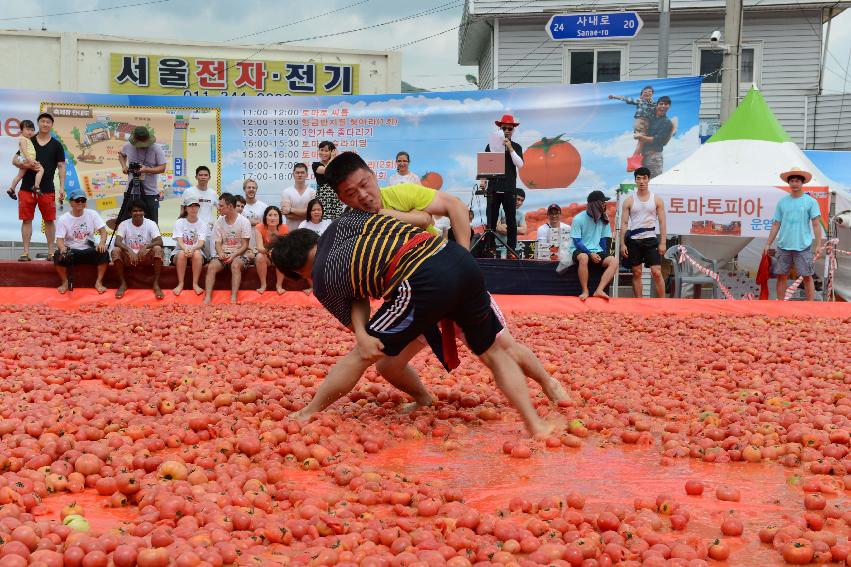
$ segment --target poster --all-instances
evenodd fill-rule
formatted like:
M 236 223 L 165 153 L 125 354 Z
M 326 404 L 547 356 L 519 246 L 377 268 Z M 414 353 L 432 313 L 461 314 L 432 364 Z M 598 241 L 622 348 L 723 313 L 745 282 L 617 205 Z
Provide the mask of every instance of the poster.
M 363 156 L 384 186 L 394 171 L 397 151 L 410 152 L 410 168 L 429 186 L 456 195 L 471 207 L 477 225 L 483 222 L 486 205 L 484 197 L 476 196 L 476 157 L 497 129 L 494 121 L 509 113 L 519 122 L 512 139 L 524 147 L 524 164 L 517 183 L 528 195 L 521 211 L 528 227 L 524 239 L 534 240 L 537 228 L 546 220 L 546 208 L 554 202 L 564 209 L 562 221 L 569 223 L 574 213 L 582 209 L 589 191 L 602 190 L 612 197 L 619 183 L 633 180 L 625 165 L 637 146 L 634 135 L 636 106 L 609 96 L 638 98 L 645 85 L 653 86 L 652 101 L 666 96 L 672 101 L 667 116 L 673 127 L 658 156 L 664 168 L 683 160 L 700 146 L 698 120 L 700 77 L 500 90 L 349 96 L 258 97 L 226 96 L 157 96 L 19 91 L 0 91 L 0 177 L 10 180 L 16 175 L 11 163 L 23 119 L 34 120 L 42 109 L 57 112 L 54 134 L 65 145 L 68 167 L 66 187 L 81 186 L 90 194 L 89 205 L 106 218 L 116 215 L 127 179 L 121 172 L 116 152 L 131 126 L 144 125 L 152 127 L 167 156 L 166 172 L 157 181 L 165 197 L 160 214 L 162 232 L 170 234 L 183 191 L 194 183 L 195 168 L 202 164 L 212 169 L 212 187 L 241 194 L 243 181 L 249 177 L 259 182 L 258 198 L 269 204 L 279 204 L 282 190 L 291 184 L 294 163 L 317 161 L 317 142 L 331 139 L 341 151 L 354 150 Z M 17 203 L 4 195 L 0 203 L 0 240 L 20 239 Z
M 665 206 L 668 235 L 725 236 L 767 238 L 772 227 L 774 214 L 778 201 L 788 194 L 788 189 L 780 186 L 763 188 L 727 186 L 695 186 L 679 187 L 667 185 L 652 191 L 662 198 Z M 822 214 L 822 219 L 826 218 L 829 199 L 829 189 L 825 187 L 813 187 L 806 185 L 804 191 L 818 201 Z

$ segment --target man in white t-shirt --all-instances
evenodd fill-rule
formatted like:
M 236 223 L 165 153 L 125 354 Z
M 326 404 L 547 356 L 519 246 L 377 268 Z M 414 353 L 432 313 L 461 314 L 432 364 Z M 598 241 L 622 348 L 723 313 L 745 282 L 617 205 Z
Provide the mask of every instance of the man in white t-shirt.
M 152 288 L 157 299 L 162 299 L 164 295 L 160 287 L 159 282 L 163 259 L 163 243 L 161 234 L 156 223 L 145 217 L 145 203 L 141 201 L 135 201 L 130 204 L 131 218 L 121 222 L 116 231 L 115 246 L 112 252 L 112 260 L 119 278 L 120 284 L 114 296 L 118 299 L 122 298 L 127 289 L 125 277 L 125 265 L 132 268 L 139 267 L 153 267 L 153 281 Z
M 214 208 L 218 200 L 216 191 L 208 186 L 211 176 L 210 170 L 207 166 L 201 165 L 196 168 L 196 186 L 191 187 L 183 193 L 183 199 L 197 199 L 200 205 L 199 214 L 199 220 L 207 224 L 209 230 L 211 231 L 215 219 Z M 205 247 L 205 253 L 208 257 L 211 255 L 212 247 L 209 241 Z M 181 206 L 181 216 L 184 212 L 185 207 Z
M 307 220 L 308 213 L 307 206 L 310 201 L 315 198 L 315 190 L 309 187 L 306 182 L 308 174 L 308 169 L 306 164 L 302 163 L 296 163 L 293 168 L 293 173 L 294 185 L 283 190 L 281 198 L 281 211 L 285 215 L 287 226 L 290 232 L 298 228 L 301 222 Z
M 561 222 L 561 209 L 559 205 L 554 203 L 549 206 L 547 210 L 547 214 L 548 222 L 538 228 L 537 235 L 536 258 L 542 260 L 559 261 L 559 252 L 562 247 L 569 247 L 571 240 L 571 226 L 565 223 Z
M 249 244 L 250 249 L 254 250 L 256 247 L 254 235 L 256 225 L 262 222 L 264 213 L 268 205 L 256 197 L 258 189 L 258 185 L 256 181 L 252 179 L 246 179 L 243 183 L 243 190 L 246 202 L 241 214 L 248 219 L 252 227 L 251 236 Z
M 388 180 L 388 186 L 391 186 L 406 183 L 410 183 L 420 185 L 421 181 L 420 177 L 409 170 L 410 162 L 410 155 L 405 151 L 399 151 L 396 156 L 396 161 L 397 173 L 393 174 Z
M 55 268 L 61 279 L 61 285 L 56 289 L 63 294 L 72 289 L 67 271 L 76 264 L 92 264 L 97 266 L 97 276 L 94 288 L 101 294 L 106 291 L 103 280 L 109 261 L 106 241 L 107 235 L 106 226 L 102 218 L 93 210 L 86 208 L 87 198 L 85 192 L 77 187 L 69 195 L 71 210 L 63 214 L 56 222 L 56 240 L 57 250 L 54 256 Z M 99 236 L 98 244 L 93 243 L 95 232 Z
M 212 293 L 215 282 L 216 274 L 228 267 L 231 273 L 231 303 L 237 303 L 237 295 L 241 283 L 242 271 L 249 265 L 244 255 L 248 249 L 252 229 L 249 220 L 238 213 L 236 207 L 236 197 L 229 193 L 222 193 L 219 198 L 218 205 L 220 215 L 213 227 L 213 238 L 215 253 L 207 268 L 204 303 L 208 304 L 212 302 Z

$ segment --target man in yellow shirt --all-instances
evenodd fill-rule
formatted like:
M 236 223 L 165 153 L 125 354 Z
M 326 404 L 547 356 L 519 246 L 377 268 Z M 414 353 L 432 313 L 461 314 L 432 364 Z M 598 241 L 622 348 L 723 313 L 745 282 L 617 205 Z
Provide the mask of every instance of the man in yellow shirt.
M 415 184 L 402 184 L 380 189 L 377 178 L 360 156 L 352 152 L 343 152 L 326 168 L 326 177 L 342 203 L 354 210 L 385 214 L 439 236 L 439 232 L 433 226 L 431 215 L 449 216 L 458 244 L 469 250 L 470 246 L 470 220 L 467 206 L 456 197 Z M 568 401 L 569 397 L 559 382 L 547 373 L 535 355 L 529 348 L 515 340 L 508 331 L 504 318 L 495 302 L 491 298 L 491 307 L 503 326 L 503 331 L 498 334 L 496 342 L 510 354 L 526 376 L 540 384 L 548 397 L 554 401 Z M 416 371 L 407 363 L 428 344 L 423 340 L 413 340 L 398 355 L 384 357 L 376 363 L 377 371 L 394 385 L 410 383 L 416 378 Z M 415 399 L 420 399 L 415 393 L 407 392 Z

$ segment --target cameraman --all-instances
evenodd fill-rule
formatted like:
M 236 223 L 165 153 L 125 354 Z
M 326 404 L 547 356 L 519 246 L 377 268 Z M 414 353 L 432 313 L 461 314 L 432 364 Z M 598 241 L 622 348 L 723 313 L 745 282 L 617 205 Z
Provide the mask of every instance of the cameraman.
M 123 147 L 118 156 L 124 174 L 130 174 L 130 165 L 139 164 L 139 168 L 133 171 L 141 176 L 143 193 L 140 197 L 144 202 L 147 208 L 145 216 L 158 224 L 158 213 L 160 194 L 158 187 L 158 174 L 164 173 L 166 168 L 166 159 L 161 145 L 157 144 L 154 135 L 144 126 L 137 126 L 133 131 L 127 144 Z M 128 178 L 128 190 L 132 179 L 132 174 Z

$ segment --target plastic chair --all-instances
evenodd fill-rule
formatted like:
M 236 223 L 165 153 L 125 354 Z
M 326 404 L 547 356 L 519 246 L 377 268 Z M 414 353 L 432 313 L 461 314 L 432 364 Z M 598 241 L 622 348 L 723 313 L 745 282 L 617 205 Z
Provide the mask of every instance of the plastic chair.
M 672 297 L 682 298 L 682 289 L 684 284 L 689 284 L 700 286 L 707 284 L 712 285 L 712 297 L 716 299 L 721 297 L 719 285 L 715 280 L 699 271 L 687 260 L 681 264 L 679 260 L 680 253 L 678 244 L 668 249 L 665 254 L 665 258 L 672 262 L 674 270 L 674 288 Z M 718 272 L 717 262 L 702 255 L 698 250 L 686 245 L 686 253 L 699 264 L 716 273 Z

